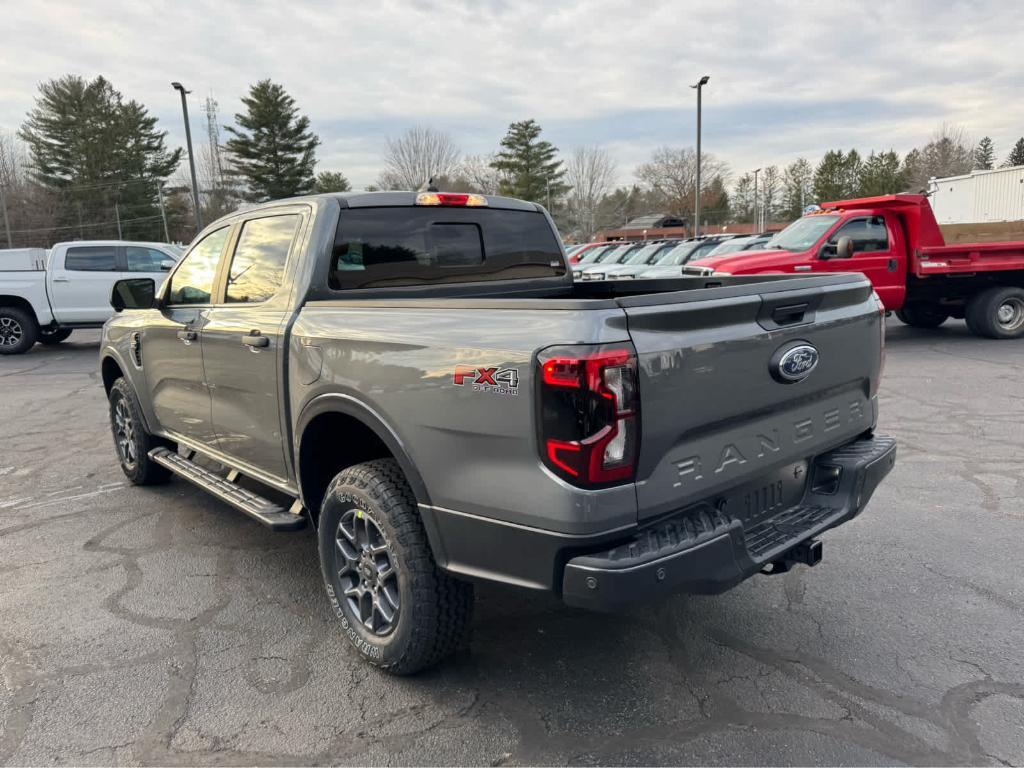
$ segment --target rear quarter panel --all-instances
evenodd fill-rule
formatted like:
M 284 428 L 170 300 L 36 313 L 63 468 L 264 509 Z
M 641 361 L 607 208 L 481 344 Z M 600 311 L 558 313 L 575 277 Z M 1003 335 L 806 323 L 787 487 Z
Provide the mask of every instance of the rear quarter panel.
M 443 302 L 417 301 L 371 302 L 355 301 L 309 302 L 302 310 L 292 329 L 289 374 L 290 408 L 297 423 L 306 405 L 320 396 L 337 393 L 353 397 L 380 416 L 418 470 L 433 506 L 563 533 L 590 533 L 636 522 L 636 493 L 632 485 L 597 491 L 581 491 L 555 477 L 540 463 L 535 432 L 535 356 L 538 349 L 555 344 L 627 342 L 624 313 L 616 307 L 589 311 L 541 308 L 546 303 L 526 301 L 523 308 L 506 308 L 515 302 L 492 302 L 454 299 Z M 500 394 L 465 377 L 463 385 L 455 384 L 455 371 L 487 367 L 516 372 L 516 394 Z

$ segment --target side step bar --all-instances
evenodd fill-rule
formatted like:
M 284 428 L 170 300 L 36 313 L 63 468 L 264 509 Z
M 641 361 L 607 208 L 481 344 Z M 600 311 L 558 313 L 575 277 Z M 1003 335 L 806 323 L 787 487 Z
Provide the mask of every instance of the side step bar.
M 305 527 L 307 520 L 305 516 L 289 511 L 267 499 L 246 489 L 227 479 L 198 465 L 189 459 L 163 446 L 149 451 L 150 459 L 270 528 L 276 531 L 288 531 L 297 530 Z M 238 473 L 232 472 L 229 477 L 236 478 Z

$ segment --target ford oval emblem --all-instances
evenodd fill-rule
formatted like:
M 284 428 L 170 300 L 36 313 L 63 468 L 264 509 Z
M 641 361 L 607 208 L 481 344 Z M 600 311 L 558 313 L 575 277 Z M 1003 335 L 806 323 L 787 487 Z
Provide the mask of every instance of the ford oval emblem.
M 809 376 L 816 367 L 819 360 L 819 351 L 809 343 L 799 343 L 799 344 L 781 348 L 773 357 L 772 373 L 778 379 L 786 383 L 798 382 Z

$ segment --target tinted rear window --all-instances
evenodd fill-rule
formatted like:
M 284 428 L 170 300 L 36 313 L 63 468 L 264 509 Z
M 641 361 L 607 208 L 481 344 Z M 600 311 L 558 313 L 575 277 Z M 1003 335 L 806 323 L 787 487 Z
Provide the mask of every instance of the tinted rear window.
M 116 246 L 104 245 L 102 246 L 79 246 L 68 248 L 65 259 L 65 269 L 76 271 L 117 271 L 116 260 Z
M 336 235 L 328 284 L 333 290 L 495 280 L 551 277 L 564 275 L 565 267 L 559 243 L 545 216 L 535 212 L 489 209 L 433 208 L 348 208 L 342 211 Z

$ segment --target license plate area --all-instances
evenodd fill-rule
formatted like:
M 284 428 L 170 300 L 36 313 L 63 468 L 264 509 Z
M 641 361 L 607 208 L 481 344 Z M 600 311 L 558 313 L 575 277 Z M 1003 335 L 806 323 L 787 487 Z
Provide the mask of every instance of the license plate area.
M 758 523 L 800 503 L 807 487 L 809 466 L 807 461 L 801 460 L 786 465 L 772 472 L 760 476 L 717 500 L 717 508 L 731 518 L 740 520 L 745 528 Z

